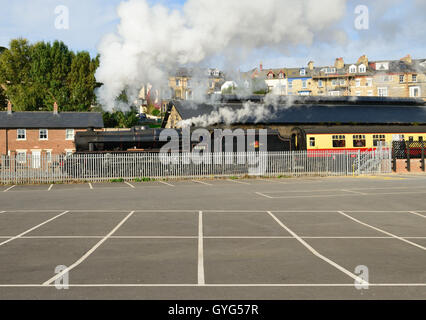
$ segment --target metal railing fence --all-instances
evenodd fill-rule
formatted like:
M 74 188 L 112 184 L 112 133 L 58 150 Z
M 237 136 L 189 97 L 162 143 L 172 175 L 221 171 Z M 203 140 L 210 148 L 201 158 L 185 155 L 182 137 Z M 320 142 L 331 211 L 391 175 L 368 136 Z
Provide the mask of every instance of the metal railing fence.
M 272 176 L 338 176 L 372 174 L 391 173 L 391 149 L 381 148 L 375 151 L 366 152 L 342 151 L 333 152 L 321 151 L 272 152 L 264 153 L 217 153 L 195 154 L 184 153 L 179 154 L 137 153 L 85 154 L 76 154 L 68 156 L 58 155 L 54 156 L 46 155 L 29 155 L 25 157 L 11 156 L 0 156 L 0 183 L 9 184 L 67 183 L 76 181 L 99 182 L 120 179 L 129 180 L 144 179 L 163 179 L 221 177 L 252 175 Z

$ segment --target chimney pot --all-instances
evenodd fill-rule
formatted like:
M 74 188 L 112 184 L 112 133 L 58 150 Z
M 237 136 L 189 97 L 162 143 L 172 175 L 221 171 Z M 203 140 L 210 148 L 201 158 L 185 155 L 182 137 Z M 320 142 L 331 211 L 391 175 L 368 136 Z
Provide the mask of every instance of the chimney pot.
M 260 71 L 263 71 L 263 65 L 264 64 L 260 63 Z
M 7 107 L 7 114 L 10 115 L 12 114 L 12 104 L 9 99 Z
M 58 114 L 58 105 L 56 101 L 54 104 L 54 108 L 53 112 L 55 115 Z

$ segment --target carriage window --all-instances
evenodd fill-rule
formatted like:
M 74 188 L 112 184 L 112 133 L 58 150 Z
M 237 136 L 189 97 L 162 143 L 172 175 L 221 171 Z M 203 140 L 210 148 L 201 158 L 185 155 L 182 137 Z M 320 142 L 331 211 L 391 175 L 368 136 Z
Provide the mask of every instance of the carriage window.
M 414 141 L 414 137 L 412 136 L 410 136 L 409 139 L 410 142 L 413 142 Z
M 310 140 L 310 147 L 315 147 L 315 137 L 311 137 Z
M 385 139 L 385 135 L 373 135 L 373 146 L 376 147 L 379 145 L 379 142 L 383 142 L 387 141 Z
M 353 138 L 353 146 L 356 147 L 365 147 L 366 145 L 366 140 L 365 135 L 354 135 Z
M 423 137 L 421 135 L 419 138 L 419 142 L 423 142 Z
M 345 135 L 333 135 L 332 139 L 333 141 L 333 148 L 344 148 L 346 146 Z

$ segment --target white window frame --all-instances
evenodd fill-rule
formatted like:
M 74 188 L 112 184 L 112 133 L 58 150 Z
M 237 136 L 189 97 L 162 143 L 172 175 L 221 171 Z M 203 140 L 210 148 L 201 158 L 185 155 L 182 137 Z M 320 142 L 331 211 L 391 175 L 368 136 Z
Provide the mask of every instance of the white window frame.
M 418 75 L 417 74 L 413 74 L 412 77 L 412 82 L 417 82 Z
M 318 80 L 318 87 L 321 88 L 323 87 L 323 81 L 322 80 Z
M 405 76 L 404 75 L 400 75 L 399 78 L 399 83 L 404 83 L 405 81 Z
M 357 69 L 355 65 L 351 65 L 353 66 L 350 66 L 349 71 L 349 73 L 356 73 Z
M 388 88 L 386 87 L 378 87 L 377 90 L 377 96 L 382 97 L 388 97 Z M 387 94 L 381 94 L 382 91 L 386 93 Z
M 39 129 L 39 141 L 47 141 L 48 139 L 48 129 Z M 41 138 L 41 136 L 42 130 L 46 130 L 46 138 Z
M 410 97 L 417 97 L 421 97 L 421 90 L 420 86 L 413 86 L 415 87 L 410 87 L 409 90 Z M 414 94 L 415 89 L 419 90 L 418 91 L 418 95 L 416 96 Z
M 358 67 L 359 73 L 366 73 L 366 66 L 363 64 L 362 64 Z
M 300 68 L 300 74 L 301 76 L 305 76 L 306 74 L 306 70 L 302 68 L 301 70 Z
M 16 159 L 17 163 L 23 164 L 27 162 L 27 150 L 16 150 Z M 23 154 L 25 156 L 19 156 Z
M 46 161 L 49 163 L 53 162 L 52 161 L 52 149 L 47 149 L 46 151 L 45 149 L 46 157 Z
M 356 86 L 357 87 L 361 87 L 361 79 L 356 79 L 355 87 Z
M 367 85 L 367 87 L 372 87 L 373 85 L 373 79 L 372 78 L 368 78 L 366 79 Z
M 74 141 L 75 137 L 75 129 L 66 129 L 65 136 L 65 140 L 70 141 Z M 69 138 L 69 132 L 72 132 L 71 136 L 72 134 L 72 136 L 73 137 Z
M 308 80 L 302 80 L 302 89 L 307 89 L 308 86 L 307 81 Z
M 26 139 L 27 137 L 26 133 L 26 129 L 17 129 L 17 141 L 24 141 L 28 140 Z M 19 132 L 20 130 L 24 130 L 23 131 L 24 138 L 19 138 Z

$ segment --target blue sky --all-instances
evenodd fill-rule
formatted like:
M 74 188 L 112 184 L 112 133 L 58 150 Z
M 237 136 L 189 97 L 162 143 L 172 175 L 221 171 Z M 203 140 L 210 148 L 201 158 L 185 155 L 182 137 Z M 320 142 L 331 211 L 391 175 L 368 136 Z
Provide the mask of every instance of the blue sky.
M 247 69 L 255 67 L 261 60 L 266 67 L 292 66 L 297 67 L 306 64 L 309 60 L 313 60 L 318 64 L 333 64 L 335 57 L 344 57 L 346 62 L 352 62 L 365 53 L 373 60 L 386 59 L 398 59 L 409 53 L 415 58 L 426 58 L 426 0 L 348 0 L 347 11 L 339 26 L 347 35 L 347 41 L 343 43 L 316 42 L 310 47 L 295 47 L 287 52 L 277 52 L 264 48 L 253 53 L 249 60 L 241 65 L 241 69 Z M 17 37 L 24 37 L 32 41 L 37 41 L 41 40 L 50 41 L 57 39 L 62 40 L 74 50 L 87 50 L 93 55 L 97 53 L 97 46 L 103 35 L 114 31 L 118 23 L 116 7 L 122 0 L 0 0 L 0 8 L 2 8 L 2 18 L 0 22 L 0 46 L 7 46 L 10 40 Z M 354 25 L 355 15 L 354 8 L 360 4 L 366 4 L 370 11 L 370 30 L 355 30 Z M 70 30 L 58 30 L 54 28 L 55 16 L 54 11 L 57 5 L 64 5 L 70 8 Z M 172 9 L 178 9 L 184 4 L 184 0 L 168 1 L 164 0 L 151 0 L 150 3 L 160 3 Z

